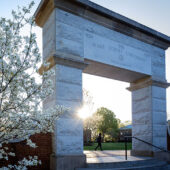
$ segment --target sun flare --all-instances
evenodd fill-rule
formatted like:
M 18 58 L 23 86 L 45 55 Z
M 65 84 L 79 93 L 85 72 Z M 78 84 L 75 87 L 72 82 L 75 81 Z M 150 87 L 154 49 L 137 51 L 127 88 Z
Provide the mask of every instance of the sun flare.
M 87 106 L 83 106 L 80 110 L 79 109 L 78 116 L 83 119 L 86 119 L 92 115 L 92 111 L 91 113 L 90 110 Z

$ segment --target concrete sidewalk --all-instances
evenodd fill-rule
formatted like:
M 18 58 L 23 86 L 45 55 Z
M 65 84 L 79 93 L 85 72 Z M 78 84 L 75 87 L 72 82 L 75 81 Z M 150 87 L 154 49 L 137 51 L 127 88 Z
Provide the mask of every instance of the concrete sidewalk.
M 117 162 L 122 162 L 126 161 L 125 158 L 125 151 L 117 150 L 113 150 L 115 151 L 108 150 L 110 151 L 84 151 L 85 156 L 86 154 L 87 159 L 87 163 L 100 163 Z M 144 160 L 152 159 L 152 157 L 142 157 L 134 156 L 130 156 L 130 151 L 126 152 L 128 153 L 127 161 L 131 161 Z

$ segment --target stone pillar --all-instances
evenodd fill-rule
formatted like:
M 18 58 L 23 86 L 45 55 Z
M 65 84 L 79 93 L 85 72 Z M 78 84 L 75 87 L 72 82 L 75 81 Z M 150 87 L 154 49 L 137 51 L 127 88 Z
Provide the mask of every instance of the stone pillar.
M 82 102 L 82 72 L 86 65 L 84 62 L 83 36 L 82 32 L 77 28 L 72 26 L 72 21 L 68 20 L 60 21 L 64 17 L 63 11 L 58 9 L 54 7 L 51 1 L 46 1 L 47 4 L 44 5 L 45 9 L 44 13 L 43 13 L 45 21 L 43 25 L 43 58 L 51 63 L 50 67 L 54 68 L 56 73 L 55 78 L 55 94 L 49 99 L 44 102 L 44 107 L 51 107 L 57 105 L 62 105 L 69 108 L 69 111 L 66 112 L 57 120 L 56 125 L 55 133 L 53 139 L 53 154 L 51 157 L 51 170 L 73 170 L 76 168 L 80 168 L 85 166 L 86 161 L 86 157 L 83 153 L 83 124 L 79 117 L 78 119 L 77 113 L 81 106 Z
M 132 93 L 132 136 L 133 136 L 150 143 L 159 147 L 166 150 L 167 148 L 167 137 L 166 116 L 166 88 L 170 85 L 166 82 L 159 81 L 157 80 L 152 80 L 149 76 L 149 78 L 144 79 L 134 83 L 131 83 L 131 87 L 127 89 L 133 92 Z M 149 145 L 135 139 L 133 139 L 132 142 L 132 155 L 145 156 L 153 156 L 154 152 L 161 151 Z
M 69 109 L 62 115 L 60 117 L 56 122 L 56 126 L 55 133 L 53 137 L 53 154 L 51 157 L 51 170 L 73 170 L 76 168 L 85 167 L 86 157 L 83 153 L 83 124 L 82 120 L 78 117 L 77 113 L 81 107 L 82 101 L 82 71 L 84 67 L 87 67 L 85 63 L 80 61 L 72 60 L 54 55 L 49 61 L 53 61 L 51 65 L 52 65 L 55 70 L 55 92 L 53 96 L 44 102 L 44 108 L 51 107 L 57 105 L 63 105 Z

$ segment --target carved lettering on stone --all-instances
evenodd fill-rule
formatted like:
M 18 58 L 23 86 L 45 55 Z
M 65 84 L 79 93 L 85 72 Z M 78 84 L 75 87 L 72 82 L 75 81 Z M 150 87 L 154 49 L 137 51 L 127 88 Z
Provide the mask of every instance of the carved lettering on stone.
M 84 58 L 90 59 L 99 62 L 119 67 L 146 74 L 151 75 L 151 56 L 144 51 L 132 47 L 106 38 L 100 36 L 90 32 L 86 31 L 84 35 Z

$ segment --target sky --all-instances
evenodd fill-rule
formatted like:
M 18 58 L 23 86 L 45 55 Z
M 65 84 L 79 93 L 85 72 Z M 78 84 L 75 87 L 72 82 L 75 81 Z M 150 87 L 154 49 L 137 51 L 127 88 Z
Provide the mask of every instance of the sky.
M 170 36 L 170 0 L 111 0 L 90 0 L 111 10 L 127 17 L 147 26 L 160 32 Z M 122 82 L 104 78 L 85 74 L 83 74 L 83 88 L 89 91 L 90 94 L 93 99 L 94 104 L 93 111 L 100 107 L 106 107 L 111 110 L 115 113 L 117 118 L 118 118 L 122 121 L 131 120 L 132 115 L 131 112 L 131 92 L 127 91 L 126 88 L 129 87 L 129 83 Z M 16 9 L 18 5 L 22 6 L 28 4 L 31 0 L 0 0 L 0 17 L 10 17 L 10 13 L 12 9 Z M 166 78 L 170 83 L 170 48 L 166 52 Z M 37 27 L 35 31 L 37 33 L 38 43 L 41 50 L 42 44 L 42 39 L 41 28 Z M 169 104 L 170 100 L 170 87 L 167 90 L 167 112 L 170 113 L 170 108 Z M 36 5 L 35 3 L 34 12 L 40 1 L 40 0 L 35 0 Z

